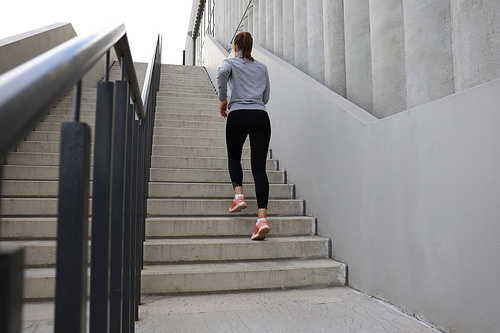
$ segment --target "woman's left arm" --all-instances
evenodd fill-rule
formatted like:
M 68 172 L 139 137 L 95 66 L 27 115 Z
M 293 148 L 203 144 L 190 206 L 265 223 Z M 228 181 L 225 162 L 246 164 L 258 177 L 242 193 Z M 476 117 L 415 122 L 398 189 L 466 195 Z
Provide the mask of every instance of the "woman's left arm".
M 227 85 L 229 77 L 231 73 L 231 67 L 228 61 L 224 60 L 220 67 L 219 66 L 217 77 L 218 95 L 220 102 L 219 108 L 221 116 L 225 118 L 227 117 L 227 104 L 228 106 L 227 97 Z
M 263 94 L 263 100 L 264 104 L 267 104 L 269 100 L 270 96 L 270 83 L 269 76 L 267 70 L 265 71 L 266 79 L 266 87 Z

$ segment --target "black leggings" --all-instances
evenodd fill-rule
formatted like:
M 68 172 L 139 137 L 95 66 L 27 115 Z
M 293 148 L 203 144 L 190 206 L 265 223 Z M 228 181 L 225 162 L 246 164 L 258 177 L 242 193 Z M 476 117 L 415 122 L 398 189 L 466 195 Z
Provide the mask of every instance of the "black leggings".
M 241 163 L 242 148 L 248 134 L 250 138 L 251 154 L 251 166 L 254 179 L 258 208 L 260 209 L 267 208 L 269 193 L 269 184 L 266 172 L 266 163 L 271 133 L 271 127 L 269 118 L 267 112 L 263 110 L 236 110 L 230 112 L 227 119 L 226 128 L 226 139 L 228 155 L 228 164 L 230 176 L 234 187 L 242 186 L 243 180 L 243 173 Z

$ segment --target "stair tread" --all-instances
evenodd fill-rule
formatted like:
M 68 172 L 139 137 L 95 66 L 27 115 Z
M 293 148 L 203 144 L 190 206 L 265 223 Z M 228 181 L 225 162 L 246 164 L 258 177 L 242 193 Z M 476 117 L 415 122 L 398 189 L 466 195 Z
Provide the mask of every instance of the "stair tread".
M 215 237 L 205 238 L 171 238 L 149 239 L 146 240 L 146 245 L 160 245 L 167 244 L 171 245 L 190 244 L 247 244 L 272 243 L 299 242 L 323 242 L 327 240 L 326 238 L 319 236 L 268 236 L 264 242 L 251 241 L 249 237 L 223 237 L 219 238 Z
M 273 259 L 254 261 L 247 261 L 196 263 L 187 263 L 163 265 L 145 265 L 141 275 L 174 274 L 208 272 L 215 272 L 220 273 L 236 271 L 269 271 L 300 268 L 305 269 L 316 267 L 341 267 L 346 265 L 333 259 L 323 258 L 325 259 L 311 259 L 307 260 L 297 259 Z M 56 272 L 56 268 L 26 268 L 24 273 L 26 277 L 55 277 Z
M 152 159 L 145 247 L 149 260 L 142 273 L 144 283 L 143 292 L 161 293 L 296 287 L 323 284 L 344 284 L 340 275 L 345 275 L 345 265 L 329 258 L 328 239 L 315 235 L 316 218 L 305 215 L 305 200 L 295 198 L 295 185 L 286 182 L 286 170 L 278 170 L 279 160 L 268 158 L 267 171 L 270 182 L 269 221 L 272 231 L 264 242 L 251 241 L 250 236 L 255 224 L 257 206 L 254 194 L 247 196 L 248 209 L 236 214 L 229 214 L 228 209 L 232 201 L 232 186 L 228 175 L 224 127 L 227 120 L 220 117 L 218 110 L 219 102 L 206 71 L 202 68 L 163 64 L 156 102 L 157 107 L 153 140 Z M 74 93 L 70 92 L 60 100 L 44 119 L 20 144 L 19 151 L 10 154 L 4 167 L 3 200 L 5 233 L 2 243 L 6 246 L 26 246 L 30 248 L 31 265 L 36 265 L 37 255 L 49 265 L 54 265 L 57 201 L 55 197 L 58 171 L 60 122 L 72 119 Z M 27 288 L 35 298 L 52 298 L 55 268 L 27 268 L 24 275 L 29 282 Z M 81 120 L 89 123 L 94 133 L 96 88 L 85 88 L 82 95 Z M 248 191 L 253 189 L 247 141 L 242 160 L 245 174 L 244 181 Z M 176 254 L 166 251 L 164 258 L 172 257 L 174 262 L 163 263 L 162 255 L 147 251 L 157 247 L 187 249 Z M 192 261 L 187 250 L 208 247 L 213 253 L 199 251 Z M 112 68 L 112 78 L 119 79 L 119 67 Z M 206 283 L 194 283 L 193 274 L 202 277 Z M 216 252 L 217 247 L 229 247 L 235 250 Z M 266 248 L 271 250 L 259 256 L 258 251 Z M 35 196 L 37 189 L 45 195 Z M 146 63 L 137 67 L 146 70 Z M 219 288 L 220 280 L 226 281 Z M 249 246 L 255 250 L 245 251 Z
M 191 237 L 183 238 L 163 238 L 159 239 L 149 238 L 145 240 L 145 246 L 170 245 L 174 246 L 177 245 L 225 245 L 252 244 L 257 245 L 260 243 L 270 244 L 289 243 L 320 242 L 324 242 L 328 239 L 320 236 L 268 236 L 264 242 L 253 241 L 248 237 L 205 237 L 195 238 Z M 46 247 L 53 247 L 57 244 L 57 240 L 4 240 L 1 245 L 6 247 L 13 246 Z
M 145 265 L 143 273 L 147 275 L 152 274 L 174 274 L 196 272 L 215 272 L 220 273 L 234 271 L 257 271 L 255 270 L 268 271 L 290 269 L 320 267 L 340 267 L 345 265 L 332 259 L 324 258 L 326 259 L 311 259 L 307 260 L 293 259 L 273 259 L 254 261 L 237 261 L 233 262 L 207 263 L 195 263 L 160 265 Z

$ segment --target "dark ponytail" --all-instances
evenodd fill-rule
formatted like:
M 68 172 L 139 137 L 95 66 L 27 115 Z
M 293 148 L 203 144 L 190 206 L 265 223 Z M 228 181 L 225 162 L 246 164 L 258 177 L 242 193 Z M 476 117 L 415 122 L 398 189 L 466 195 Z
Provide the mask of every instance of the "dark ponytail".
M 234 43 L 242 53 L 242 57 L 245 58 L 249 59 L 250 61 L 254 61 L 253 56 L 252 58 L 251 53 L 253 45 L 253 39 L 250 33 L 248 32 L 241 32 L 236 35 L 236 36 L 234 40 Z

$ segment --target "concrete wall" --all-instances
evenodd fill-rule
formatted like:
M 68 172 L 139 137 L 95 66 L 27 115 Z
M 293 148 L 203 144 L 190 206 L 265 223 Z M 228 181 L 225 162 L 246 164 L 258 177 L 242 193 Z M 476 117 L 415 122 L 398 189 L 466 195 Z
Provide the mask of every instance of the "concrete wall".
M 291 181 L 297 185 L 298 195 L 306 199 L 308 213 L 317 216 L 319 233 L 331 237 L 333 256 L 347 262 L 349 269 L 349 285 L 370 294 L 386 300 L 447 331 L 460 332 L 500 332 L 499 308 L 500 246 L 498 239 L 500 232 L 500 206 L 497 201 L 500 196 L 500 134 L 499 130 L 500 79 L 420 106 L 380 120 L 330 90 L 296 68 L 256 45 L 252 55 L 268 66 L 271 83 L 271 98 L 268 108 L 272 124 L 272 151 L 287 171 Z
M 264 0 L 253 0 L 252 25 L 245 26 L 254 36 L 254 42 L 280 57 L 362 108 L 379 118 L 384 118 L 405 110 L 409 107 L 415 107 L 496 79 L 500 77 L 500 1 L 495 0 Z M 234 22 L 241 19 L 241 0 L 216 0 L 215 20 L 219 33 L 214 37 L 226 50 L 230 49 L 230 38 L 234 32 Z M 193 8 L 197 8 L 199 0 L 194 0 Z
M 213 85 L 216 90 L 217 88 L 217 71 L 223 60 L 229 57 L 229 53 L 218 43 L 215 40 L 212 36 L 208 35 L 206 37 L 206 41 L 204 44 L 204 51 L 205 56 L 203 60 L 203 65 L 206 69 L 209 75 Z
M 41 54 L 55 47 L 76 36 L 76 33 L 71 24 L 67 23 L 57 23 L 52 25 L 0 40 L 0 74 L 1 74 Z M 104 56 L 89 72 L 83 79 L 82 84 L 88 87 L 95 87 L 98 81 L 101 80 L 104 74 L 105 61 Z
M 450 0 L 451 12 L 453 43 L 453 55 L 455 82 L 455 88 L 457 92 L 476 86 L 500 77 L 500 1 L 496 0 Z

